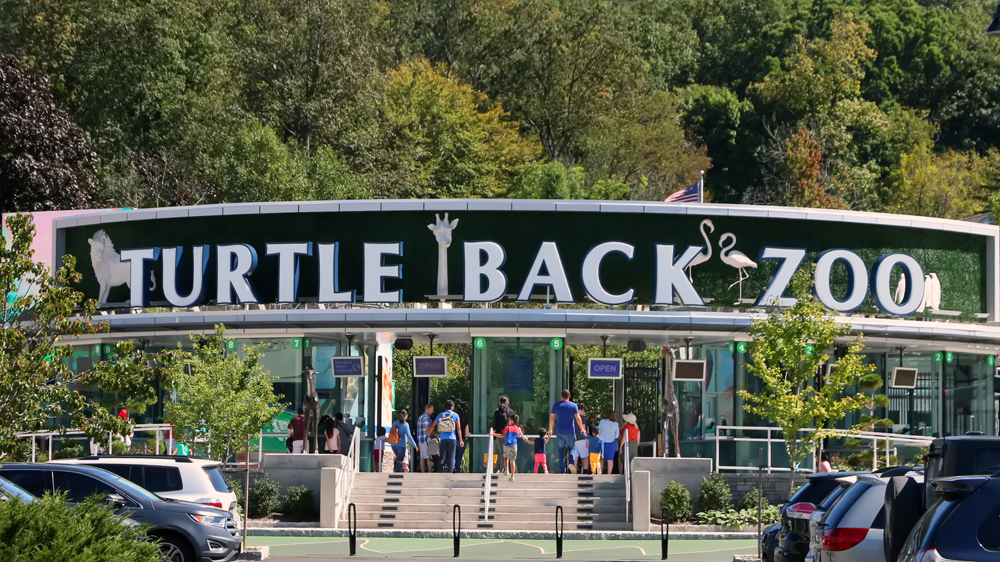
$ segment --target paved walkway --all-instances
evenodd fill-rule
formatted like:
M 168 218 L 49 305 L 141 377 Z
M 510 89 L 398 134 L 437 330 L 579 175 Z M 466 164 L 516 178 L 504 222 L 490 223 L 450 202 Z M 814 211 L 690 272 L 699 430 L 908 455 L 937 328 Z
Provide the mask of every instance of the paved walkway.
M 349 558 L 348 538 L 318 537 L 251 537 L 249 546 L 270 546 L 270 559 L 276 562 L 310 562 L 320 559 L 340 558 L 363 561 L 370 560 L 386 560 L 431 562 L 435 560 L 453 560 L 453 541 L 448 539 L 358 538 L 357 557 Z M 463 539 L 461 543 L 460 559 L 475 560 L 555 560 L 555 541 L 500 539 Z M 620 561 L 660 560 L 660 541 L 592 541 L 580 540 L 564 542 L 563 560 Z M 674 562 L 731 562 L 735 554 L 756 554 L 756 542 L 752 540 L 686 540 L 674 539 L 669 542 L 669 561 Z

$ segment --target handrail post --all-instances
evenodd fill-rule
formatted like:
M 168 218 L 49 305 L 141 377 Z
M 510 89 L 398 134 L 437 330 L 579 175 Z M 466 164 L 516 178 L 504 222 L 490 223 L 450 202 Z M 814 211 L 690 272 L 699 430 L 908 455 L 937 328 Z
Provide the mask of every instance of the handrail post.
M 719 429 L 717 426 L 715 437 L 715 472 L 722 472 L 719 470 L 720 456 L 720 448 L 719 433 Z
M 772 473 L 771 468 L 773 463 L 772 450 L 772 428 L 768 428 L 767 433 L 767 461 L 768 472 L 769 476 Z
M 628 442 L 626 439 L 624 450 L 623 449 L 624 455 L 623 463 L 625 475 L 625 483 L 626 491 L 625 489 L 626 509 L 625 518 L 626 522 L 630 522 L 631 502 L 631 470 L 628 449 Z
M 660 527 L 661 533 L 661 560 L 667 560 L 668 558 L 669 522 L 669 508 L 666 506 L 661 506 L 661 523 Z
M 356 544 L 357 540 L 356 533 L 357 518 L 356 513 L 356 507 L 354 503 L 350 503 L 348 506 L 348 520 L 349 542 L 349 548 L 350 556 L 356 556 Z
M 459 504 L 455 504 L 453 507 L 453 537 L 454 557 L 458 558 L 460 554 L 460 543 L 461 521 L 461 509 Z M 456 523 L 456 514 L 457 516 L 457 526 Z
M 487 435 L 488 442 L 487 451 L 487 459 L 484 490 L 484 521 L 489 521 L 489 514 L 491 494 L 491 490 L 493 467 L 494 441 L 492 434 L 491 433 Z
M 563 551 L 563 537 L 564 539 L 563 525 L 564 519 L 562 506 L 556 506 L 556 513 L 555 527 L 556 537 L 556 558 L 561 560 Z

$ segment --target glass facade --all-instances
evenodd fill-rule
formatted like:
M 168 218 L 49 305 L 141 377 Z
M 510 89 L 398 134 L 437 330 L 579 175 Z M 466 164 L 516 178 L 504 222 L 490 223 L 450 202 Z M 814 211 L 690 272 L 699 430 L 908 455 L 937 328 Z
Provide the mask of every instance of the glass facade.
M 388 421 L 399 406 L 395 403 L 390 344 L 371 343 L 350 345 L 334 337 L 236 338 L 238 354 L 248 345 L 262 346 L 261 364 L 273 380 L 275 390 L 290 406 L 264 432 L 282 434 L 304 398 L 302 373 L 305 366 L 315 369 L 321 416 L 342 414 L 347 425 L 362 427 L 367 452 L 376 432 L 375 418 L 378 411 Z M 890 419 L 892 433 L 926 436 L 959 435 L 972 431 L 997 435 L 997 419 L 992 360 L 988 354 L 890 348 L 868 352 L 864 360 L 875 365 L 886 384 L 878 391 L 889 396 L 889 406 L 876 412 L 876 416 Z M 451 397 L 470 403 L 465 416 L 475 434 L 487 433 L 499 396 L 507 395 L 528 437 L 536 435 L 539 428 L 547 428 L 550 406 L 559 399 L 560 389 L 570 386 L 565 349 L 545 337 L 500 338 L 487 336 L 482 347 L 473 349 L 471 395 Z M 683 456 L 714 457 L 717 437 L 764 437 L 764 432 L 721 430 L 719 426 L 767 426 L 774 425 L 744 411 L 739 391 L 761 392 L 760 381 L 747 370 L 749 355 L 731 351 L 728 342 L 680 347 L 677 358 L 706 360 L 707 381 L 674 383 L 680 409 L 679 434 Z M 720 463 L 732 466 L 755 466 L 759 444 L 724 439 L 719 447 Z M 333 377 L 331 358 L 348 355 L 364 357 L 365 377 Z M 88 369 L 102 356 L 102 344 L 75 347 L 70 366 L 79 373 Z M 164 403 L 174 399 L 169 389 L 157 389 L 161 401 L 141 413 L 132 412 L 133 419 L 140 423 L 164 422 Z M 894 368 L 917 368 L 916 388 L 892 388 L 889 382 Z M 119 406 L 119 398 L 98 388 L 79 388 L 82 393 L 112 408 Z M 150 353 L 188 341 L 175 337 L 142 342 Z M 481 472 L 485 440 L 473 440 L 470 467 Z M 522 470 L 531 470 L 531 447 L 523 443 L 519 456 Z M 264 449 L 276 452 L 285 450 L 283 437 L 267 438 Z M 771 455 L 774 467 L 787 463 L 783 447 L 774 446 Z M 854 413 L 834 424 L 846 430 L 858 423 L 860 414 Z M 622 406 L 620 386 L 614 385 L 614 403 Z M 654 382 L 646 391 L 660 393 L 663 384 Z M 842 442 L 831 439 L 828 446 L 836 449 Z M 555 458 L 555 441 L 550 441 L 548 448 Z M 582 365 L 575 376 L 587 376 Z M 645 442 L 653 439 L 644 433 Z

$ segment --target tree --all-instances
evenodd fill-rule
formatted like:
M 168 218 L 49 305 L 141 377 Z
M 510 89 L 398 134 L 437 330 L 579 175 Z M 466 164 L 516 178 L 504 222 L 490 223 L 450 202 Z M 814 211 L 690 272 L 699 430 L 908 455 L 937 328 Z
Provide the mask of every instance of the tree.
M 74 350 L 68 343 L 78 336 L 97 333 L 106 329 L 106 324 L 92 322 L 97 303 L 84 300 L 72 285 L 80 280 L 73 256 L 64 256 L 62 265 L 50 274 L 46 265 L 33 261 L 31 243 L 36 232 L 29 215 L 6 216 L 7 243 L 0 246 L 0 289 L 6 297 L 0 307 L 4 323 L 0 332 L 0 458 L 14 451 L 18 433 L 41 430 L 84 429 L 92 439 L 106 439 L 109 433 L 128 434 L 129 424 L 75 389 L 79 387 L 98 386 L 107 393 L 120 393 L 128 410 L 141 411 L 158 400 L 150 380 L 161 379 L 166 387 L 180 368 L 179 355 L 172 351 L 162 352 L 154 358 L 135 348 L 131 341 L 117 343 L 110 359 L 96 362 L 90 370 L 77 373 L 68 365 Z
M 83 132 L 69 115 L 56 105 L 47 80 L 19 63 L 13 56 L 0 55 L 0 212 L 39 211 L 91 207 L 96 186 L 97 158 Z
M 258 436 L 261 429 L 286 407 L 280 402 L 283 397 L 274 394 L 272 380 L 259 364 L 261 353 L 259 346 L 244 347 L 240 354 L 226 351 L 225 327 L 219 324 L 213 334 L 204 336 L 192 334 L 193 351 L 187 356 L 189 374 L 178 377 L 175 386 L 178 401 L 165 403 L 165 415 L 182 439 L 204 438 L 208 446 L 207 453 L 211 458 L 226 461 L 237 451 L 243 450 L 248 439 Z
M 892 420 L 885 418 L 879 418 L 875 415 L 877 408 L 887 408 L 890 400 L 888 396 L 877 392 L 883 385 L 882 376 L 877 373 L 870 373 L 862 377 L 858 382 L 859 390 L 858 396 L 862 401 L 862 408 L 868 412 L 862 415 L 858 424 L 854 425 L 855 430 L 872 432 L 877 428 L 886 428 L 892 425 Z M 850 455 L 849 462 L 856 459 L 861 460 L 868 454 L 872 454 L 871 463 L 871 468 L 874 472 L 878 467 L 878 444 L 877 440 L 872 440 L 871 449 L 861 455 Z M 849 449 L 860 445 L 860 440 L 854 439 L 849 439 L 846 444 Z
M 442 64 L 433 64 L 422 57 L 388 70 L 386 77 L 386 91 L 384 109 L 395 151 L 400 159 L 405 180 L 399 197 L 435 198 L 440 197 L 495 197 L 503 194 L 517 167 L 536 158 L 541 153 L 538 143 L 520 136 L 518 123 L 511 120 L 503 107 L 455 76 Z
M 864 364 L 862 360 L 863 336 L 859 336 L 847 343 L 844 355 L 837 360 L 837 368 L 822 378 L 822 384 L 815 384 L 813 380 L 830 359 L 826 351 L 850 333 L 850 326 L 836 320 L 811 292 L 814 283 L 813 268 L 799 270 L 792 280 L 792 291 L 797 301 L 790 307 L 770 310 L 768 315 L 755 318 L 748 333 L 751 339 L 749 371 L 762 381 L 761 393 L 739 390 L 746 411 L 770 420 L 781 427 L 790 464 L 794 467 L 803 462 L 818 440 L 828 435 L 831 424 L 863 405 L 864 396 L 843 396 L 844 390 L 875 371 L 875 364 Z M 798 431 L 811 425 L 818 429 L 807 437 L 801 437 Z M 795 479 L 789 478 L 789 496 Z
M 949 151 L 942 154 L 934 154 L 928 141 L 915 146 L 909 151 L 901 155 L 901 164 L 890 176 L 892 193 L 890 211 L 899 213 L 957 219 L 965 218 L 981 210 L 986 196 L 982 181 L 971 165 L 969 156 Z

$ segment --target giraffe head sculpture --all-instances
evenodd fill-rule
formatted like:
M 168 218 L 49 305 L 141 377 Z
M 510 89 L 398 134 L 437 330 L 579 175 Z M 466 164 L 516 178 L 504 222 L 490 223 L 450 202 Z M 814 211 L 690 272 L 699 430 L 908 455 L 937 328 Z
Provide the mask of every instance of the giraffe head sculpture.
M 436 223 L 427 225 L 428 229 L 432 231 L 437 241 L 438 245 L 444 248 L 448 248 L 452 242 L 452 230 L 456 228 L 459 221 L 457 218 L 449 223 L 448 218 L 448 213 L 445 213 L 444 220 L 441 219 L 440 215 L 435 213 Z

